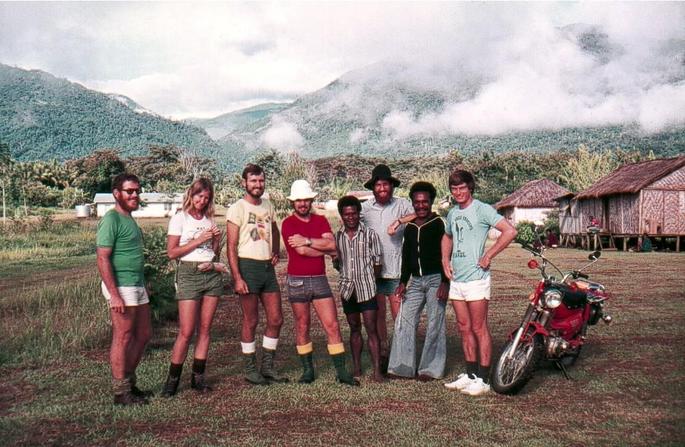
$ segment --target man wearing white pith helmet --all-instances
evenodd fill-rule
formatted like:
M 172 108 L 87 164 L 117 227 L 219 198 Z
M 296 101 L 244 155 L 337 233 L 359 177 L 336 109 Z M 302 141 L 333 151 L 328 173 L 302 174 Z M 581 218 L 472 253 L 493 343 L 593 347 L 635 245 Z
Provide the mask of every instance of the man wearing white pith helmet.
M 336 370 L 336 377 L 339 382 L 350 385 L 359 385 L 345 367 L 345 352 L 337 317 L 337 309 L 326 276 L 324 256 L 336 253 L 336 247 L 333 233 L 326 217 L 311 213 L 313 200 L 317 195 L 306 180 L 297 180 L 292 184 L 290 194 L 287 198 L 292 204 L 294 213 L 283 221 L 281 231 L 288 255 L 287 280 L 288 297 L 291 304 L 295 320 L 296 340 L 297 350 L 303 366 L 303 373 L 298 382 L 303 383 L 312 383 L 315 379 L 313 360 L 313 346 L 310 336 L 310 319 L 312 304 L 328 338 L 328 350 Z

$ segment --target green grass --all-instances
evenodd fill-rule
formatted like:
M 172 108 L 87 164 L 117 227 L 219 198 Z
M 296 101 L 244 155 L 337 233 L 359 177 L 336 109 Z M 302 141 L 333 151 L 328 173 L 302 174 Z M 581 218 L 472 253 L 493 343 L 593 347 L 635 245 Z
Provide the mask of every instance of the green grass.
M 87 223 L 83 224 L 74 221 L 54 222 L 44 225 L 20 222 L 17 224 L 4 226 L 0 235 L 0 279 L 20 277 L 51 270 L 76 267 L 94 262 L 95 244 L 95 234 L 94 227 Z
M 153 398 L 149 406 L 138 408 L 115 408 L 111 403 L 108 358 L 108 316 L 93 267 L 91 276 L 0 299 L 0 432 L 6 445 L 98 445 L 118 443 L 135 446 L 180 445 L 422 445 L 507 446 L 628 445 L 678 445 L 685 442 L 685 308 L 685 255 L 672 253 L 647 254 L 608 252 L 589 272 L 593 279 L 605 283 L 612 296 L 608 309 L 616 319 L 610 327 L 601 323 L 590 328 L 588 342 L 568 381 L 550 365 L 543 367 L 519 396 L 488 395 L 473 399 L 445 389 L 440 382 L 391 381 L 380 385 L 369 382 L 369 358 L 364 354 L 366 378 L 358 389 L 335 384 L 333 368 L 325 350 L 326 342 L 318 320 L 312 319 L 317 379 L 311 386 L 294 384 L 251 387 L 241 378 L 242 364 L 239 352 L 240 308 L 234 296 L 222 299 L 215 320 L 207 374 L 215 392 L 204 397 L 189 390 L 189 360 L 186 364 L 179 394 L 171 400 Z M 518 248 L 508 248 L 494 262 L 490 325 L 496 352 L 520 320 L 537 275 L 526 268 L 527 254 Z M 139 386 L 157 391 L 162 387 L 176 330 L 173 322 L 155 328 L 154 336 L 138 372 Z M 285 320 L 276 365 L 294 381 L 301 371 L 294 347 L 292 313 L 284 301 Z M 453 312 L 448 310 L 448 378 L 465 369 Z M 564 249 L 549 253 L 569 269 L 583 264 L 588 252 Z M 346 338 L 348 329 L 340 312 L 341 327 Z M 277 268 L 281 275 L 285 266 L 282 262 Z

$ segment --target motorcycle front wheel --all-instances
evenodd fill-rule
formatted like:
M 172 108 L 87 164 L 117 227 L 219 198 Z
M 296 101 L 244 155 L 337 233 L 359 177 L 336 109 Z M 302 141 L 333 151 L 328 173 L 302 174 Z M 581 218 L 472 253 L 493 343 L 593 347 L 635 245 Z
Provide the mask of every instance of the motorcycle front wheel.
M 497 393 L 510 395 L 518 393 L 532 377 L 542 357 L 544 347 L 543 338 L 539 335 L 527 335 L 521 340 L 512 354 L 508 355 L 514 342 L 510 340 L 504 347 L 492 371 L 491 384 L 493 388 Z

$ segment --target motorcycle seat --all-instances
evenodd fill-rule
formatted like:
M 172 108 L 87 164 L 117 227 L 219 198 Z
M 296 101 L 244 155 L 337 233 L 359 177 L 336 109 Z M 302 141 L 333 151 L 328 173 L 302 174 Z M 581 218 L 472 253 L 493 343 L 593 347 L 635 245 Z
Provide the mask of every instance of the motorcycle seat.
M 586 304 L 587 300 L 587 295 L 585 291 L 576 291 L 569 289 L 565 289 L 563 295 L 563 302 L 569 309 L 573 309 L 577 308 L 582 307 Z

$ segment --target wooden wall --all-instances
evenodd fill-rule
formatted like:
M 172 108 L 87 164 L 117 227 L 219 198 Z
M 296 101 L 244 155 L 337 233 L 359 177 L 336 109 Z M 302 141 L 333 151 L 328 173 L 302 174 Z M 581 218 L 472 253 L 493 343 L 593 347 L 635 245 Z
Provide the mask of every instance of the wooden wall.
M 650 235 L 666 234 L 671 235 L 685 235 L 685 167 L 678 170 L 646 187 L 636 194 L 623 194 L 603 197 L 596 199 L 573 200 L 565 199 L 560 200 L 560 224 L 561 234 L 585 234 L 591 216 L 599 218 L 602 229 L 616 235 L 638 235 L 646 232 Z

